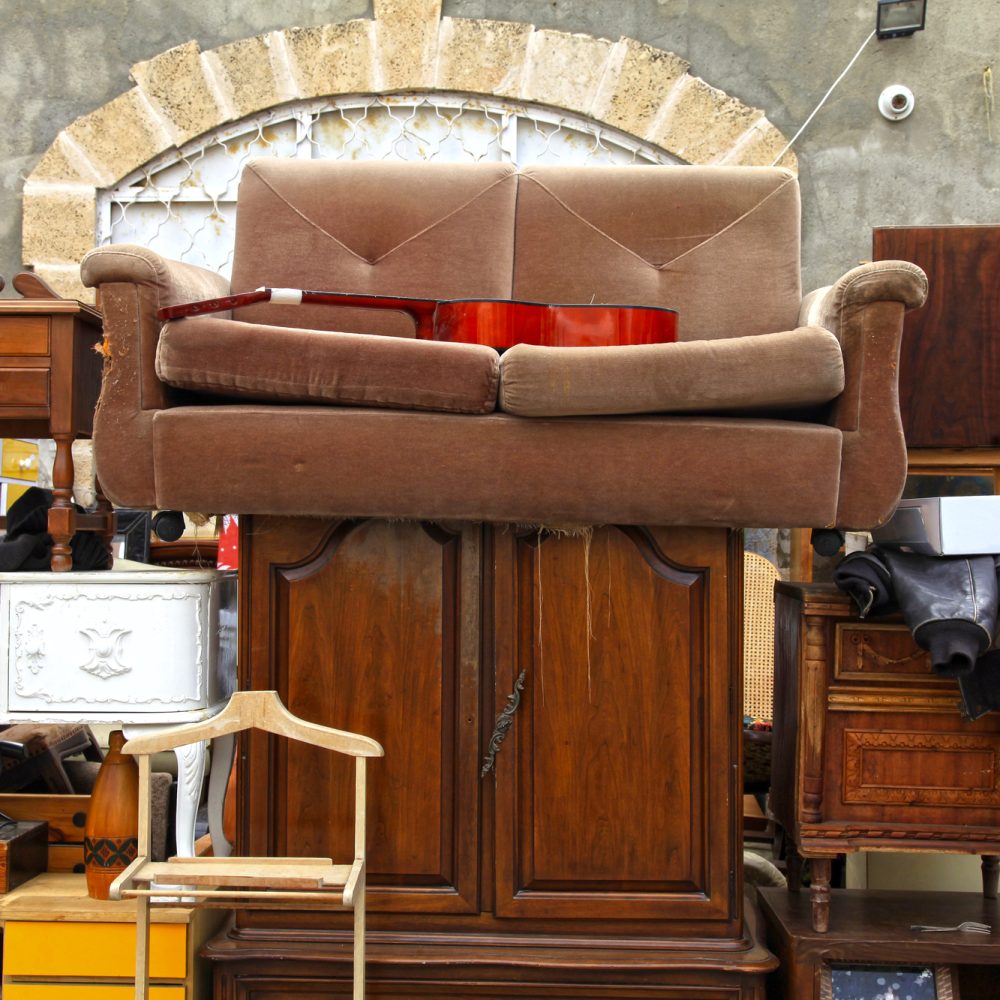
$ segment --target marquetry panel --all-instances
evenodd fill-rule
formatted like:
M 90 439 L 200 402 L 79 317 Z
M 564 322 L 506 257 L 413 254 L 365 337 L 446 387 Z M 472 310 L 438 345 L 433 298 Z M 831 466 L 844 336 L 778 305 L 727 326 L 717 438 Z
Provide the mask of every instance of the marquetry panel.
M 291 711 L 304 719 L 374 737 L 385 747 L 385 756 L 368 769 L 369 910 L 468 912 L 477 910 L 478 806 L 478 530 L 451 531 L 415 523 L 254 518 L 243 536 L 251 574 L 247 612 L 253 620 L 253 640 L 243 666 L 249 686 L 275 688 Z M 252 853 L 336 857 L 353 851 L 353 764 L 306 746 L 253 734 L 250 755 L 254 780 L 245 835 Z
M 497 553 L 497 710 L 523 671 L 522 702 L 494 765 L 497 801 L 497 913 L 504 916 L 721 920 L 729 914 L 734 834 L 728 819 L 733 758 L 730 727 L 726 719 L 733 645 L 725 612 L 730 605 L 727 532 L 717 530 L 709 545 L 694 532 L 649 531 L 604 527 L 583 538 L 534 533 L 500 538 Z
M 930 656 L 916 645 L 909 630 L 905 626 L 862 623 L 851 623 L 836 626 L 836 647 L 835 678 L 844 681 L 889 681 L 898 683 L 909 676 L 920 678 L 921 684 L 930 681 L 945 684 L 944 678 L 934 678 Z
M 1000 806 L 1000 774 L 997 757 L 1000 746 L 994 736 L 956 735 L 934 732 L 846 730 L 843 734 L 844 781 L 842 794 L 844 802 L 872 802 L 882 804 L 969 806 Z

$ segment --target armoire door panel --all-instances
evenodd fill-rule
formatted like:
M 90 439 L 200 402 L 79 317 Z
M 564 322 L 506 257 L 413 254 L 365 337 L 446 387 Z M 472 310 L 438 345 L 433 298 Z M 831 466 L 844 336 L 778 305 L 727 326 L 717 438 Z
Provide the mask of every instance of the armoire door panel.
M 319 536 L 300 520 L 255 518 L 246 536 L 250 553 L 268 551 L 267 573 L 251 575 L 252 599 L 265 600 L 269 613 L 267 649 L 253 654 L 250 681 L 255 687 L 275 687 L 292 713 L 319 723 L 372 736 L 383 744 L 386 756 L 370 765 L 368 781 L 368 901 L 372 911 L 478 912 L 479 800 L 477 775 L 479 675 L 478 593 L 480 534 L 474 527 L 452 532 L 428 525 L 370 520 L 330 522 Z M 249 837 L 255 853 L 341 857 L 353 850 L 353 763 L 298 744 L 254 734 L 250 751 L 269 774 L 267 795 L 251 796 Z M 281 548 L 275 532 L 298 538 L 301 545 Z
M 724 922 L 731 918 L 735 836 L 730 817 L 734 745 L 729 733 L 731 635 L 723 608 L 729 604 L 730 538 L 726 531 L 690 532 L 603 527 L 581 537 L 534 533 L 502 537 L 497 547 L 497 707 L 521 670 L 526 674 L 521 704 L 495 762 L 497 829 L 496 913 L 510 917 L 676 919 Z

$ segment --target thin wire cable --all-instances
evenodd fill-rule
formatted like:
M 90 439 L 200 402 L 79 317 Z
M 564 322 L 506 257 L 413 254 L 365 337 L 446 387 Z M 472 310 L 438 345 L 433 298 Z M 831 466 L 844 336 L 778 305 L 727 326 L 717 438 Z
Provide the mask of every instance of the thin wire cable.
M 795 134 L 772 162 L 771 166 L 775 166 L 792 146 L 824 104 L 835 89 L 860 56 L 876 33 L 874 28 L 852 58 Z

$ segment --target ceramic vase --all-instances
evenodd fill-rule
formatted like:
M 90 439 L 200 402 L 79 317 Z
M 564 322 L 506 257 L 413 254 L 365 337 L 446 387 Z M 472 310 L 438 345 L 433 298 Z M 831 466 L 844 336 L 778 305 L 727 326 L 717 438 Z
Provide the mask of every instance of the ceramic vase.
M 108 900 L 111 883 L 137 857 L 138 809 L 138 768 L 134 758 L 120 751 L 125 742 L 123 731 L 115 730 L 109 736 L 109 750 L 101 766 L 93 788 L 84 831 L 84 860 L 88 894 L 91 898 Z

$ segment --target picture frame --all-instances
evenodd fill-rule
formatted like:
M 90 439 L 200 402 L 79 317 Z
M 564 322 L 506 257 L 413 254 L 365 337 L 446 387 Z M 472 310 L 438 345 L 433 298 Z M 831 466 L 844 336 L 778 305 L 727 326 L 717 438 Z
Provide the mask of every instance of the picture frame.
M 924 965 L 904 963 L 872 963 L 828 962 L 821 967 L 818 1000 L 914 1000 L 959 1000 L 957 978 L 951 965 Z

